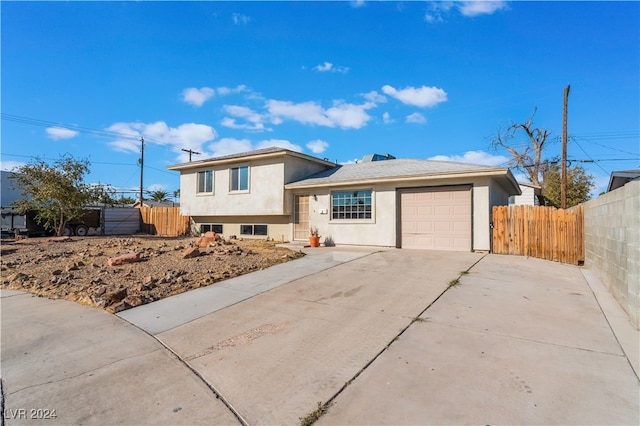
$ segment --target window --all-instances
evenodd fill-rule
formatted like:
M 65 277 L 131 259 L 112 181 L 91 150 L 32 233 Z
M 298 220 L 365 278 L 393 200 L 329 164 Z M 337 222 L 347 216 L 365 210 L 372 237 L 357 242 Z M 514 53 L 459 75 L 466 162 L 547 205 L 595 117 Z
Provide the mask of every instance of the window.
M 201 171 L 197 173 L 198 182 L 198 186 L 197 193 L 213 193 L 213 170 L 207 170 L 205 171 Z
M 331 200 L 332 214 L 331 219 L 372 219 L 372 190 L 357 190 L 353 191 L 341 191 L 333 192 Z
M 255 225 L 241 225 L 240 230 L 241 235 L 250 235 L 267 236 L 268 234 L 267 229 L 267 225 L 257 224 Z
M 239 167 L 231 168 L 231 184 L 230 191 L 245 191 L 249 189 L 249 166 L 241 166 Z
M 223 225 L 221 224 L 201 224 L 200 227 L 200 233 L 203 234 L 210 231 L 214 232 L 217 234 L 222 234 L 223 232 Z

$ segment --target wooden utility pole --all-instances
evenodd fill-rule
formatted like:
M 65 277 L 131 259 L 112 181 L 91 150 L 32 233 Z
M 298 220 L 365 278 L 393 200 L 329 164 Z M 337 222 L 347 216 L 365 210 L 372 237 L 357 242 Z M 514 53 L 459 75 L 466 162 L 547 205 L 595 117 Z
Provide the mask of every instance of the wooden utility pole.
M 194 151 L 193 151 L 190 149 L 182 149 L 182 151 L 190 153 L 189 154 L 189 162 L 193 161 L 192 160 L 192 154 L 198 155 L 202 154 L 201 153 Z
M 569 84 L 564 90 L 564 97 L 563 120 L 562 147 L 562 160 L 561 183 L 561 208 L 566 210 L 566 198 L 567 176 L 566 164 L 567 162 L 567 126 L 568 104 L 568 100 L 570 88 Z
M 142 208 L 143 196 L 143 180 L 144 152 L 144 139 L 142 136 L 140 140 L 141 142 L 141 157 L 139 163 L 140 161 L 140 186 L 139 193 L 140 205 Z

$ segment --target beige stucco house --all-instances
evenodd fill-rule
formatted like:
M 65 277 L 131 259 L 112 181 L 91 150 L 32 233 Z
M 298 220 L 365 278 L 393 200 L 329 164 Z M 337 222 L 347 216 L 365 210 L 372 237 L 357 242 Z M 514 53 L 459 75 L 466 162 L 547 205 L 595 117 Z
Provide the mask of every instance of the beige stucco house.
M 181 214 L 191 216 L 195 232 L 214 231 L 221 234 L 292 241 L 308 241 L 310 227 L 318 227 L 323 241 L 327 239 L 337 244 L 367 245 L 406 248 L 466 251 L 490 251 L 491 208 L 495 205 L 507 205 L 509 196 L 520 194 L 519 186 L 509 169 L 449 162 L 409 159 L 396 159 L 390 156 L 373 155 L 355 164 L 339 165 L 326 160 L 281 148 L 274 147 L 243 153 L 175 165 L 168 168 L 180 172 Z

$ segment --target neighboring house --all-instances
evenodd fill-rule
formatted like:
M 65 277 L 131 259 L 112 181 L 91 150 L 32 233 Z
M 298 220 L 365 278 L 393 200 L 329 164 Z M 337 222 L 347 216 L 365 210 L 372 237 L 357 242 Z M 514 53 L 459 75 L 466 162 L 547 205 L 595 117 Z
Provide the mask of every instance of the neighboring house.
M 1 171 L 0 196 L 0 204 L 1 208 L 9 208 L 13 202 L 17 201 L 22 198 L 22 192 L 20 189 L 16 189 L 14 181 L 10 177 L 13 172 L 5 171 Z
M 607 192 L 610 192 L 621 187 L 625 185 L 631 181 L 640 180 L 640 169 L 633 169 L 635 170 L 615 171 L 611 172 L 610 180 L 608 185 Z
M 519 188 L 520 186 L 521 195 L 513 195 L 509 197 L 508 205 L 541 205 L 540 200 L 542 196 L 540 186 L 529 183 L 518 182 Z
M 308 241 L 310 227 L 318 227 L 323 238 L 329 238 L 337 244 L 343 244 L 467 251 L 475 250 L 490 251 L 491 208 L 495 205 L 507 205 L 509 195 L 520 195 L 519 186 L 509 169 L 449 162 L 396 158 L 377 155 L 365 157 L 366 161 L 341 166 L 315 157 L 281 148 L 266 149 L 169 166 L 170 170 L 180 171 L 181 213 L 192 217 L 193 224 L 197 232 L 213 231 L 226 235 L 269 237 L 274 239 Z

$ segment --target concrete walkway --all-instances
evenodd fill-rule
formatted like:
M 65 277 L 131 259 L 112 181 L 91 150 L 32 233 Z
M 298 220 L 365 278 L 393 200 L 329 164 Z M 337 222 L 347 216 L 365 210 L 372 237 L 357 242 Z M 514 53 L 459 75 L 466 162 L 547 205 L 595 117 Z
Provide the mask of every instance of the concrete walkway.
M 639 336 L 602 290 L 590 287 L 585 269 L 535 259 L 479 254 L 347 247 L 312 249 L 308 257 L 120 313 L 121 317 L 69 302 L 48 300 L 13 291 L 2 290 L 2 380 L 6 424 L 43 423 L 39 420 L 16 419 L 22 409 L 55 409 L 57 416 L 46 424 L 296 424 L 321 403 L 332 402 L 319 424 L 638 424 L 639 381 L 632 367 Z

